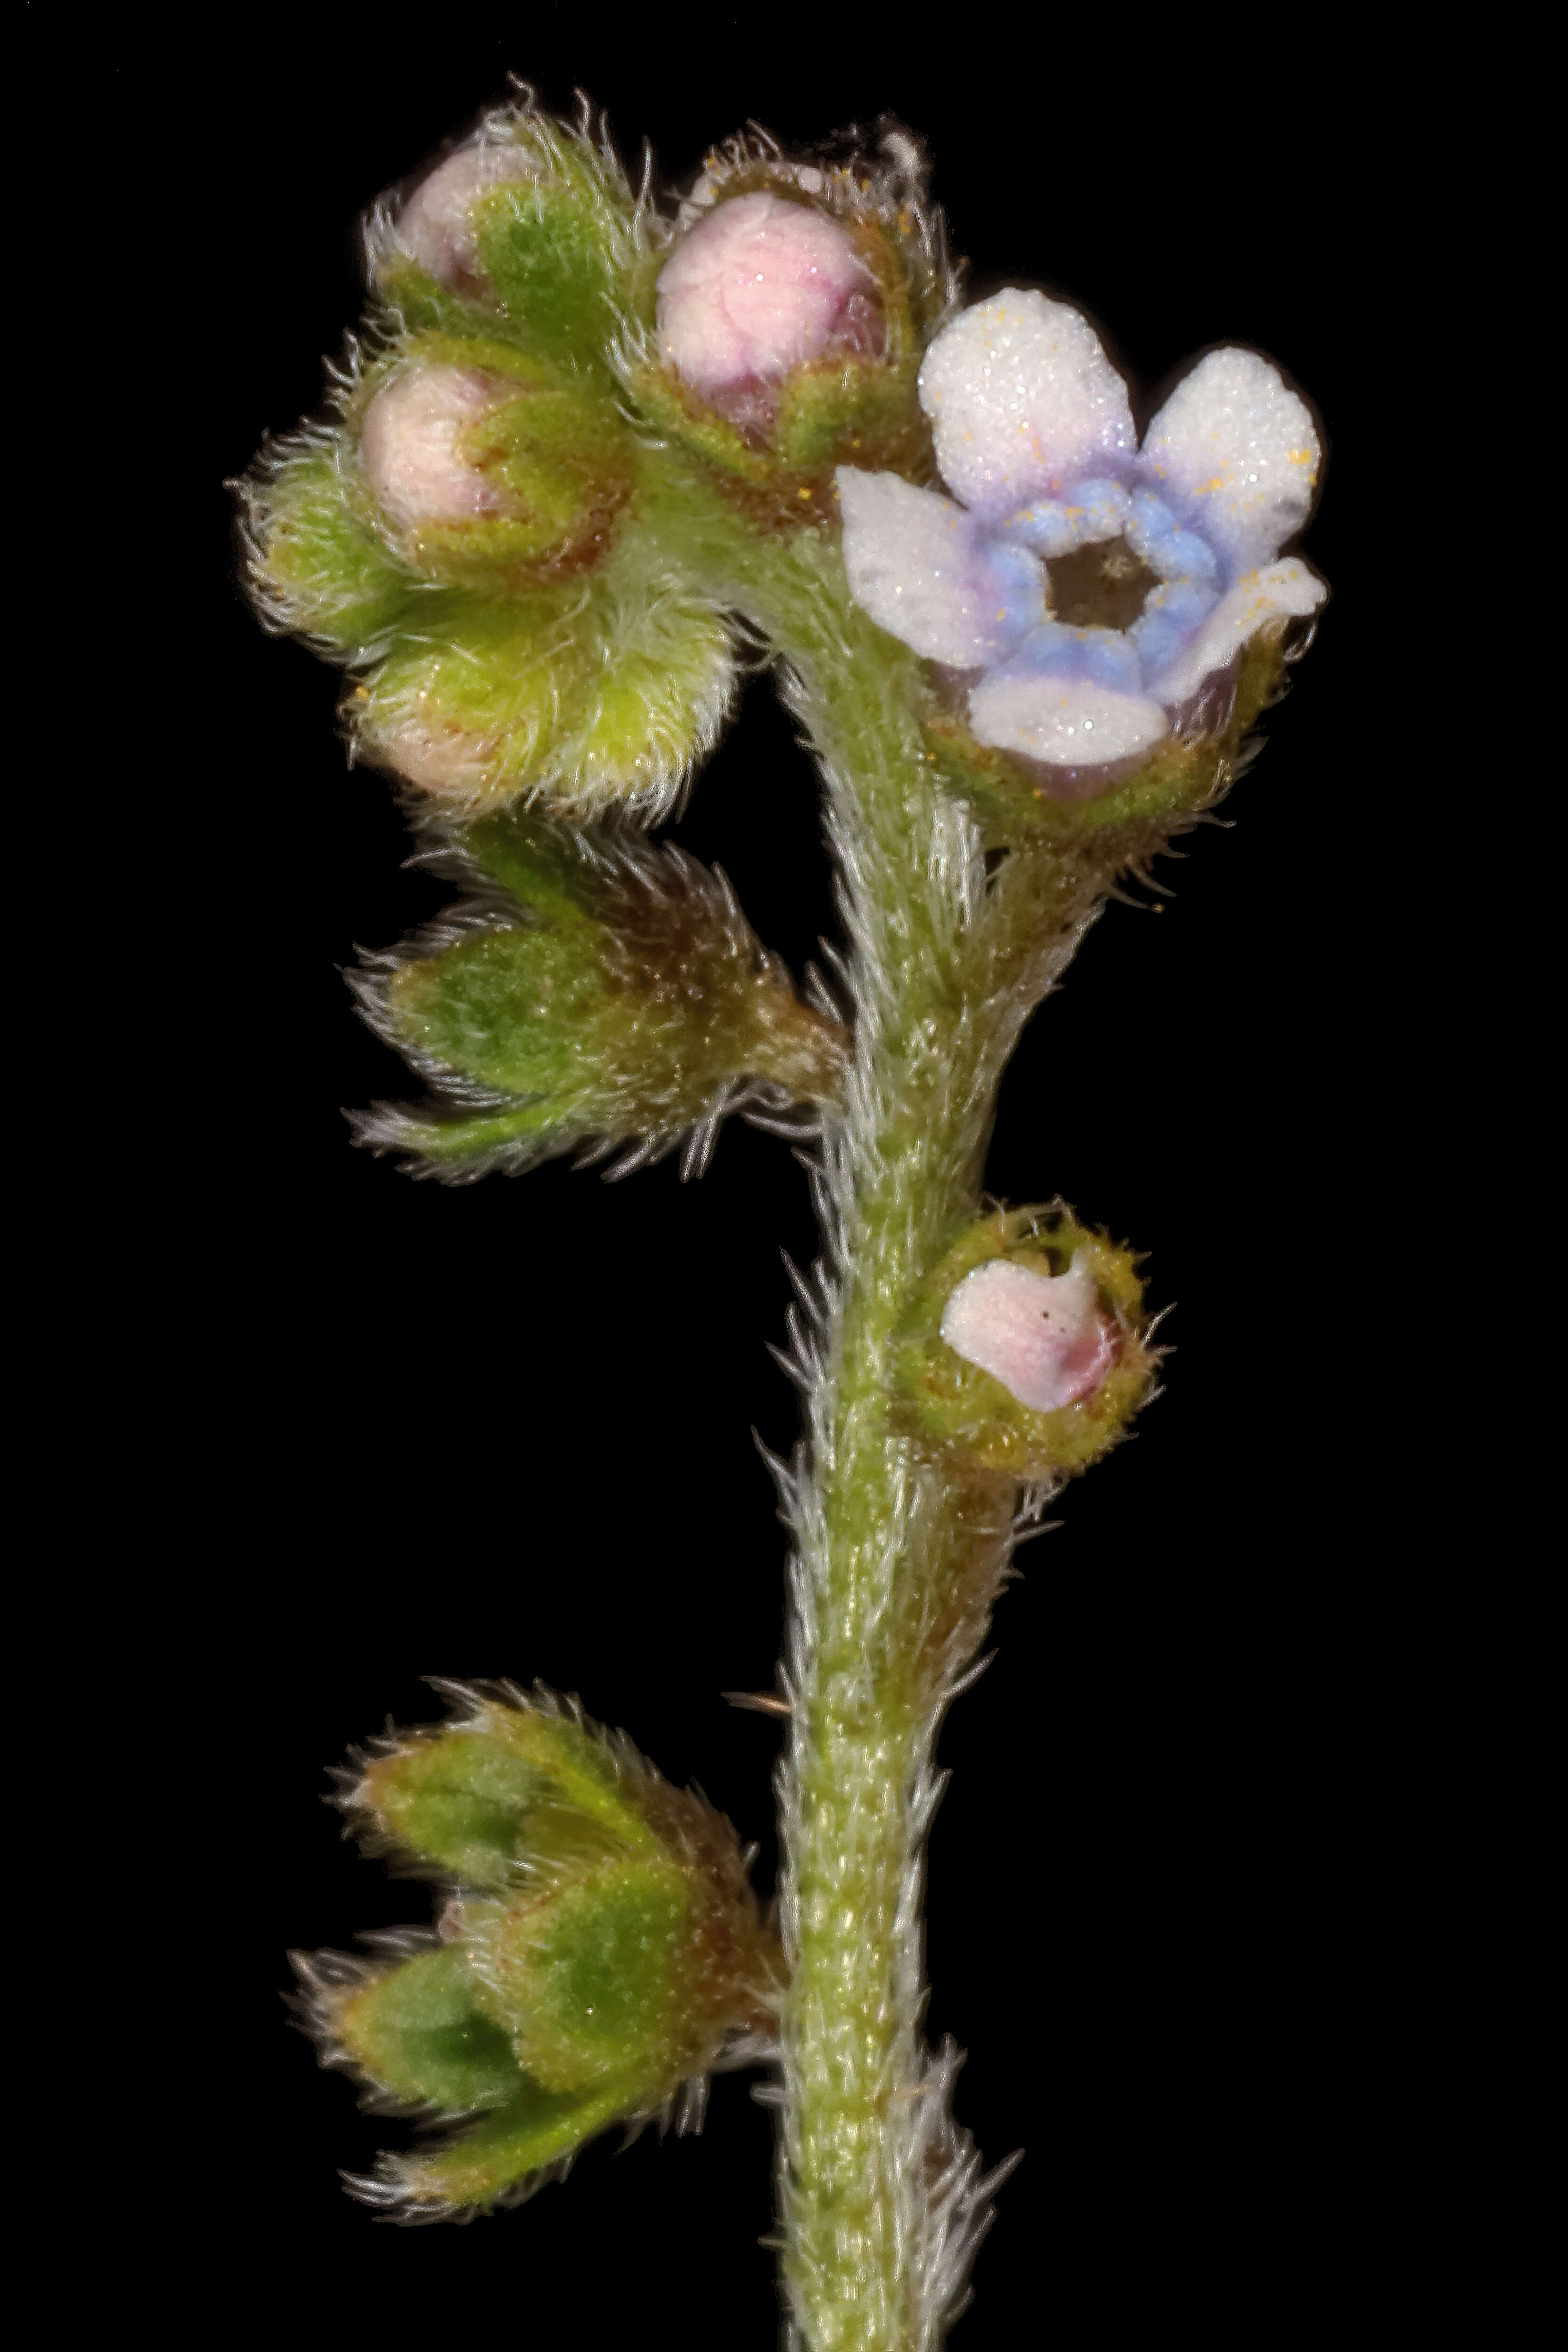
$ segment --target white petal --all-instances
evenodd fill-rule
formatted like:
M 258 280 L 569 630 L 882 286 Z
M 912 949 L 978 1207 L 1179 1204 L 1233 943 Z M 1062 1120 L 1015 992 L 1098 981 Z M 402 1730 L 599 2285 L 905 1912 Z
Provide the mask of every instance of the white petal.
M 934 340 L 921 369 L 920 398 L 932 423 L 939 466 L 949 487 L 975 512 L 991 520 L 1045 499 L 1058 499 L 1068 481 L 1085 473 L 1092 459 L 1131 453 L 1137 444 L 1124 385 L 1080 313 L 1039 293 L 1008 290 L 960 314 Z
M 982 539 L 970 517 L 950 500 L 888 474 L 840 467 L 836 476 L 844 520 L 843 552 L 852 595 L 875 621 L 926 657 L 960 668 L 981 667 L 997 659 L 1045 615 L 1045 574 L 1039 562 L 1023 548 Z
M 1037 1411 L 1058 1410 L 1089 1394 L 1101 1381 L 1114 1351 L 1113 1333 L 1099 1308 L 1097 1286 L 1089 1268 L 1075 1262 L 1065 1275 L 1051 1277 L 1000 1257 L 974 1268 L 950 1294 L 942 1319 L 941 1336 L 956 1353 L 998 1379 L 1019 1402 Z
M 1190 699 L 1209 676 L 1226 667 L 1248 639 L 1269 620 L 1281 616 L 1305 617 L 1318 609 L 1328 593 L 1322 582 L 1299 559 L 1292 559 L 1247 573 L 1227 591 L 1171 667 L 1153 682 L 1151 689 L 1169 710 Z
M 1057 767 L 1087 768 L 1121 760 L 1152 748 L 1168 731 L 1164 710 L 1144 695 L 1121 692 L 1087 678 L 1023 673 L 988 676 L 976 685 L 970 696 L 970 724 L 978 741 Z
M 1235 570 L 1268 562 L 1308 518 L 1322 454 L 1310 412 L 1268 361 L 1247 350 L 1228 348 L 1211 352 L 1182 381 L 1151 425 L 1144 445 L 1144 461 L 1187 508 L 1198 529 L 1229 554 Z

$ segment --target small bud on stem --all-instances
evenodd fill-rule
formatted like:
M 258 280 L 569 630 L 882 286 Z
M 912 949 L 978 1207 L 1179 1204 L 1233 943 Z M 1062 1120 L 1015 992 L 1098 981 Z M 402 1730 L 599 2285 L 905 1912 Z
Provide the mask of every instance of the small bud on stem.
M 1047 1481 L 1083 1467 L 1115 1443 L 1149 1393 L 1153 1361 L 1142 1323 L 1142 1290 L 1132 1255 L 1079 1223 L 1060 1207 L 996 1212 L 963 1228 L 918 1291 L 900 1327 L 894 1368 L 901 1417 L 911 1431 L 969 1466 Z

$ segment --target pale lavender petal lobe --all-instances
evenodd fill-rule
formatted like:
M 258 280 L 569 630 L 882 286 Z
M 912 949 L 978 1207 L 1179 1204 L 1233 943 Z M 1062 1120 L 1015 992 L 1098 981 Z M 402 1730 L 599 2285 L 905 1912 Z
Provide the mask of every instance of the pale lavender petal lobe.
M 962 507 L 892 475 L 840 467 L 836 477 L 844 520 L 843 556 L 852 595 L 874 620 L 926 657 L 957 668 L 982 667 L 999 659 L 1046 615 L 1043 567 L 1026 549 L 984 537 Z
M 1179 384 L 1148 429 L 1143 459 L 1194 527 L 1228 555 L 1232 576 L 1268 562 L 1308 519 L 1322 454 L 1310 411 L 1270 362 L 1248 350 L 1227 348 L 1210 352 Z
M 1268 622 L 1284 617 L 1305 618 L 1317 610 L 1328 593 L 1323 583 L 1299 558 L 1248 572 L 1221 597 L 1171 665 L 1152 679 L 1150 689 L 1168 709 L 1174 709 L 1196 694 L 1205 678 L 1226 667 L 1248 640 Z

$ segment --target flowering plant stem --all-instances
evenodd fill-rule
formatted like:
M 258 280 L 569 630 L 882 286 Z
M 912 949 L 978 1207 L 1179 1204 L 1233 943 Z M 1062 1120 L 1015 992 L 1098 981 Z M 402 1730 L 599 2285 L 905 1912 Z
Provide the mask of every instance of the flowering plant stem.
M 448 1687 L 455 1721 L 394 1733 L 354 1764 L 344 1798 L 360 1837 L 447 1890 L 437 1935 L 381 1956 L 301 1955 L 304 2011 L 327 2063 L 451 2132 L 381 2159 L 354 2192 L 401 2221 L 466 2215 L 526 2199 L 609 2119 L 696 2121 L 711 2072 L 776 2056 L 783 2264 L 795 2352 L 935 2352 L 961 2303 L 994 2185 L 951 2112 L 956 2053 L 923 2047 L 922 1877 L 941 1717 L 968 1677 L 1014 1547 L 1061 1480 L 1112 1446 L 1149 1394 L 1156 1363 L 1135 1255 L 1056 1204 L 1004 1208 L 980 1192 L 1000 1080 L 1018 1037 L 1125 867 L 1136 874 L 1228 787 L 1327 591 L 1289 544 L 1310 516 L 1322 447 L 1309 405 L 1259 352 L 1209 350 L 1138 433 L 1128 387 L 1081 313 L 1027 287 L 962 309 L 914 142 L 891 129 L 873 159 L 792 161 L 762 133 L 714 151 L 673 218 L 630 185 L 591 110 L 574 131 L 545 120 L 523 92 L 367 225 L 374 309 L 321 421 L 266 450 L 244 485 L 247 559 L 259 612 L 349 668 L 352 740 L 428 800 L 434 864 L 471 895 L 356 977 L 366 1018 L 430 1084 L 430 1101 L 360 1114 L 358 1139 L 456 1182 L 580 1149 L 624 1171 L 677 1145 L 696 1173 L 730 1113 L 817 1140 L 822 1253 L 791 1332 L 806 1429 L 795 1462 L 774 1466 L 792 1537 L 778 1923 L 756 1898 L 731 1825 L 571 1703 L 509 1684 Z M 837 1006 L 800 995 L 717 871 L 648 838 L 719 736 L 747 642 L 772 660 L 821 768 L 846 943 Z
M 999 1080 L 1026 1020 L 1072 955 L 1112 876 L 1090 850 L 1013 849 L 989 877 L 980 833 L 939 786 L 919 730 L 912 659 L 850 602 L 836 545 L 810 531 L 787 545 L 719 530 L 730 560 L 712 584 L 749 614 L 790 663 L 789 697 L 822 763 L 849 949 L 847 982 L 856 1017 L 856 1055 L 843 1115 L 826 1125 L 818 1189 L 826 1255 L 796 1364 L 807 1405 L 807 1455 L 782 1481 L 795 1545 L 786 1685 L 793 1714 L 783 1790 L 784 1931 L 791 1974 L 784 2021 L 783 2262 L 801 2343 L 820 2352 L 910 2352 L 937 2343 L 984 2213 L 976 2161 L 950 2122 L 951 2062 L 922 2053 L 922 1849 L 939 1790 L 931 1761 L 941 1715 L 980 1643 L 1016 1535 L 1044 1497 L 1009 1477 L 925 1458 L 894 1424 L 889 1357 L 899 1314 L 958 1225 L 975 1216 Z

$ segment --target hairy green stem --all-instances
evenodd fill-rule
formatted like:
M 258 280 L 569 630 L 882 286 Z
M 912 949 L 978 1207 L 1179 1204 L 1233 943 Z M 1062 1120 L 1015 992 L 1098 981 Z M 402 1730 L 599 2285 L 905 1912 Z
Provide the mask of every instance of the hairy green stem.
M 784 2023 L 784 2267 L 799 2341 L 812 2352 L 917 2352 L 940 2342 L 984 2216 L 977 2162 L 950 2119 L 951 2066 L 928 2060 L 921 2042 L 922 1853 L 936 1794 L 931 1751 L 952 1685 L 978 1646 L 1013 1539 L 1020 1497 L 1015 1483 L 924 1459 L 889 1418 L 889 1347 L 905 1305 L 959 1224 L 974 1216 L 999 1079 L 1025 1020 L 1075 949 L 1109 878 L 1092 861 L 1013 851 L 988 878 L 981 835 L 940 789 L 921 740 L 905 656 L 848 604 L 828 551 L 803 543 L 797 571 L 816 573 L 795 610 L 771 618 L 797 670 L 796 702 L 824 764 L 849 933 L 858 1050 L 846 1118 L 824 1148 L 830 1302 L 807 1364 L 810 1467 L 797 1499 L 791 1747 L 784 1779 L 784 1931 L 793 1972 Z
M 896 1428 L 889 1386 L 890 1342 L 906 1304 L 958 1227 L 975 1214 L 999 1081 L 1025 1021 L 1072 955 L 1112 876 L 1104 853 L 1012 847 L 997 863 L 967 813 L 942 790 L 920 729 L 923 678 L 914 656 L 873 625 L 849 599 L 837 546 L 818 532 L 760 541 L 714 500 L 707 509 L 711 587 L 748 614 L 791 666 L 786 689 L 823 766 L 849 950 L 847 981 L 857 1038 L 845 1111 L 825 1132 L 820 1191 L 826 1244 L 820 1314 L 797 1339 L 807 1408 L 807 1461 L 785 1489 L 795 1544 L 786 1677 L 792 1702 L 790 1744 L 782 1774 L 783 1931 L 791 1974 L 783 2022 L 781 2176 L 785 2284 L 801 2352 L 931 2352 L 962 2289 L 986 2206 L 977 2158 L 951 2119 L 952 2060 L 924 2052 L 921 1913 L 923 1848 L 938 1791 L 931 1759 L 944 1706 L 980 1643 L 1027 1498 L 1012 1481 L 925 1454 Z M 700 492 L 683 486 L 689 520 Z

